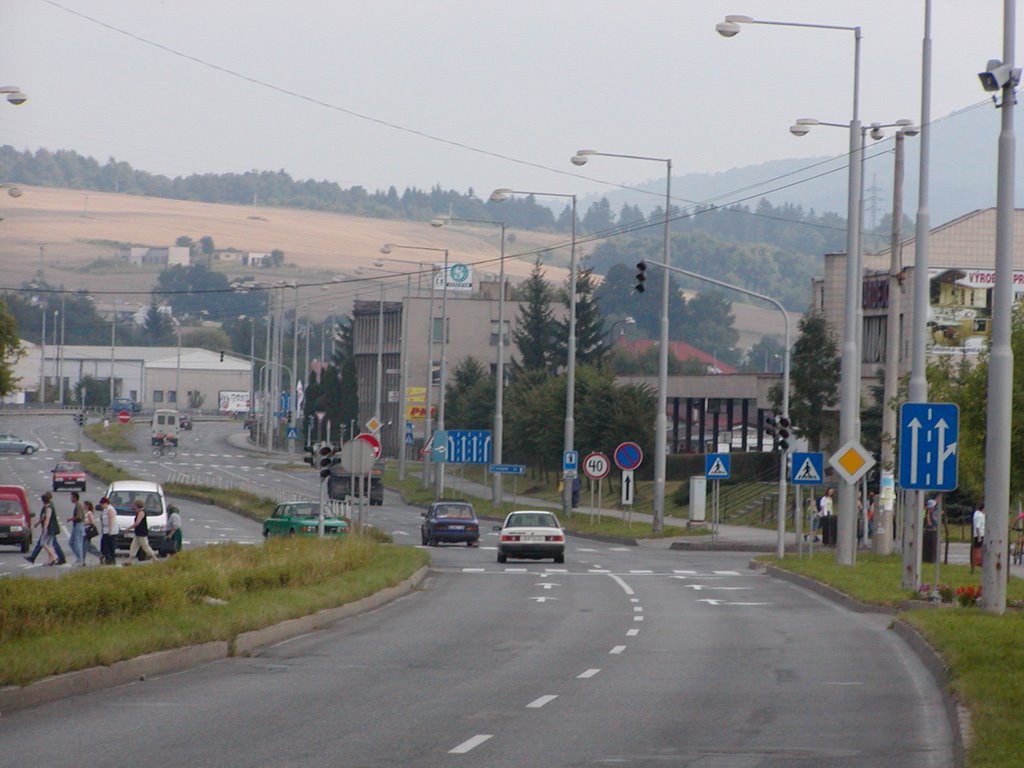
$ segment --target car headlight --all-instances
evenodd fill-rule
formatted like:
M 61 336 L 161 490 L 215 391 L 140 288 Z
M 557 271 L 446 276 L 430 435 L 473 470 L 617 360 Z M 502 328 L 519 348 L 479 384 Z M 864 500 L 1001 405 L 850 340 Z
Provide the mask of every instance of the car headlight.
M 166 526 L 155 524 L 150 524 L 148 527 L 150 531 L 156 533 L 163 532 Z

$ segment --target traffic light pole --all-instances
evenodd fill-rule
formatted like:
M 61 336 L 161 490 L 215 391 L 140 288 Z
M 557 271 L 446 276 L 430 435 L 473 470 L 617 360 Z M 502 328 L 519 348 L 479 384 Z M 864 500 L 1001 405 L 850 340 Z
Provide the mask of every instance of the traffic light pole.
M 666 271 L 680 274 L 734 291 L 768 302 L 781 312 L 784 322 L 785 335 L 784 346 L 784 361 L 781 423 L 789 424 L 790 361 L 791 358 L 790 325 L 788 314 L 781 303 L 772 298 L 729 283 L 712 278 L 681 268 L 655 262 L 640 261 L 637 265 L 637 291 L 642 293 L 646 268 L 651 266 L 660 268 Z M 783 559 L 785 552 L 785 531 L 787 500 L 787 464 L 788 450 L 784 449 L 780 453 L 779 488 L 779 509 L 777 531 L 777 559 Z M 655 440 L 663 440 L 665 435 L 656 435 Z M 666 386 L 665 382 L 659 381 L 659 387 Z M 664 402 L 663 398 L 659 396 L 659 402 Z M 666 282 L 670 276 L 664 275 Z M 665 395 L 665 391 L 658 394 Z

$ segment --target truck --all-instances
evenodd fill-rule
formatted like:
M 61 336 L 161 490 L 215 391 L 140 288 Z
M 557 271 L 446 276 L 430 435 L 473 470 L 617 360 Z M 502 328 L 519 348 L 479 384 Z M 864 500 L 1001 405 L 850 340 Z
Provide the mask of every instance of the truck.
M 327 489 L 328 497 L 333 500 L 343 500 L 352 496 L 354 501 L 365 495 L 371 506 L 383 506 L 383 466 L 380 462 L 376 462 L 368 475 L 353 475 L 338 466 L 332 468 L 327 480 Z

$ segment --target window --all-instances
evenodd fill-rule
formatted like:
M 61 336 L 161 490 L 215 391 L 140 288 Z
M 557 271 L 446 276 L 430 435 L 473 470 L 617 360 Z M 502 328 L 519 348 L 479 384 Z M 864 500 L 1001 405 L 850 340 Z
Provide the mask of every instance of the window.
M 433 321 L 431 341 L 435 343 L 440 343 L 442 340 L 442 318 L 434 318 Z M 443 318 L 447 321 L 445 324 L 446 338 L 444 339 L 446 343 L 450 340 L 450 318 Z
M 498 346 L 498 320 L 491 320 L 490 343 L 491 346 Z M 510 332 L 510 322 L 507 320 L 503 321 L 504 331 L 504 337 L 503 339 L 505 348 L 509 346 Z
M 862 363 L 884 363 L 885 359 L 887 320 L 886 316 L 864 317 L 863 336 Z
M 164 402 L 164 392 L 161 390 L 153 390 L 153 403 L 160 403 Z
M 173 390 L 169 390 L 167 393 L 167 403 L 177 403 L 177 392 Z

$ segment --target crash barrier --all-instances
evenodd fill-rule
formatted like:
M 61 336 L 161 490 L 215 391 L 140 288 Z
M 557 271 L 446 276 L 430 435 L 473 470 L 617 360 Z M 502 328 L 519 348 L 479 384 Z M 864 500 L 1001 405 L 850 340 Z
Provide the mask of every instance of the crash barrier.
M 169 470 L 166 482 L 196 487 L 207 487 L 224 490 L 242 491 L 270 499 L 278 503 L 297 501 L 319 503 L 320 497 L 287 490 L 278 486 L 267 485 L 221 475 L 192 473 L 175 470 Z M 341 501 L 327 499 L 325 511 L 348 520 L 351 519 L 352 506 L 350 500 Z

